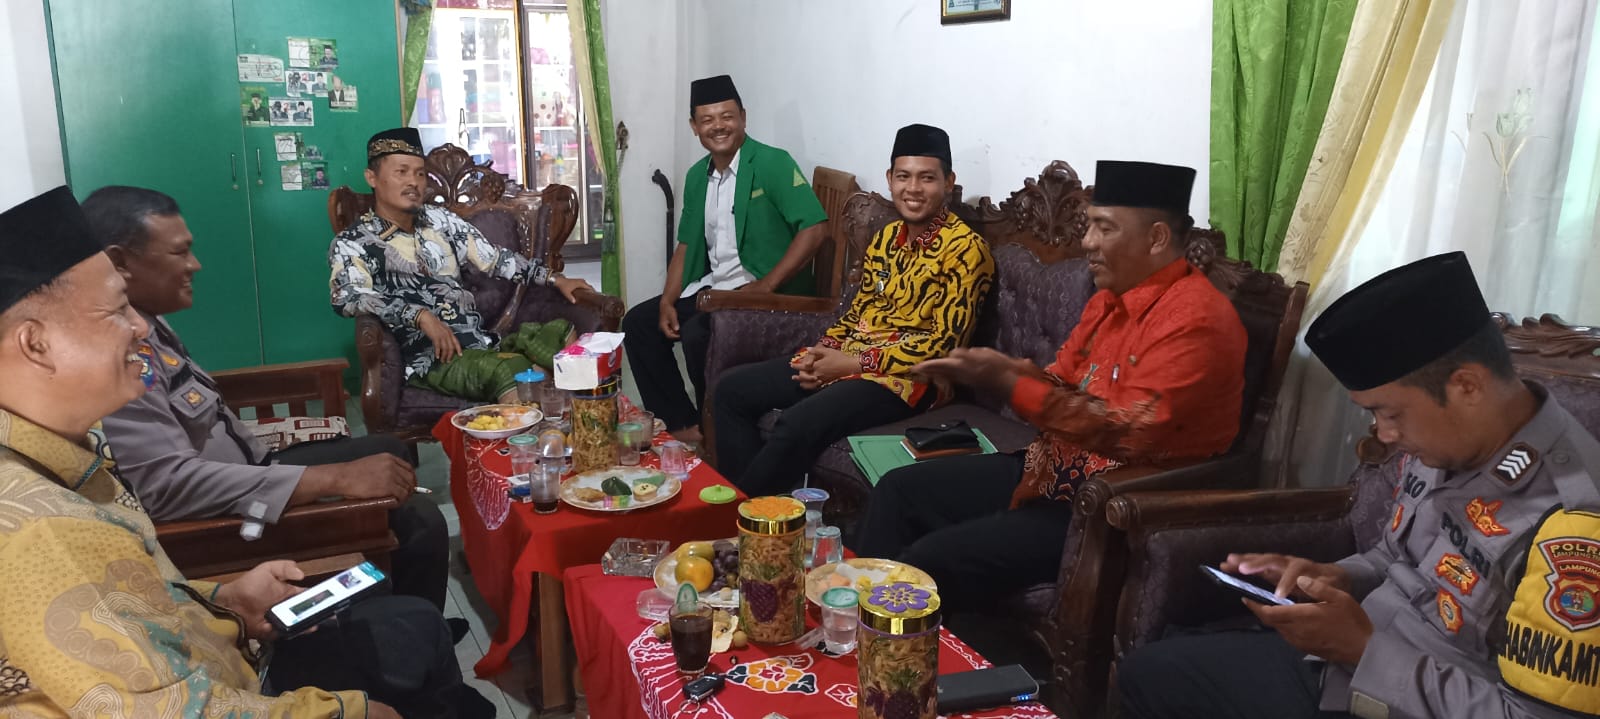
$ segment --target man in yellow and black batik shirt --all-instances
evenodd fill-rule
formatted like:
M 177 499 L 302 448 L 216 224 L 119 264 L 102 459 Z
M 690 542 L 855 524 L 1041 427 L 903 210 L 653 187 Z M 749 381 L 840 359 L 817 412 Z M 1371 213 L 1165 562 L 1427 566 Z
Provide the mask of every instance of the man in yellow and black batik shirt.
M 948 387 L 927 384 L 910 376 L 911 367 L 922 361 L 941 357 L 969 341 L 994 274 L 994 263 L 986 241 L 947 209 L 946 201 L 955 186 L 948 135 L 939 128 L 917 124 L 899 130 L 886 176 L 900 220 L 890 223 L 872 239 L 863 259 L 861 285 L 844 315 L 815 345 L 788 356 L 728 371 L 715 392 L 716 446 L 720 472 L 751 496 L 782 492 L 795 487 L 821 450 L 839 438 L 879 425 L 908 418 L 947 399 Z M 771 409 L 784 410 L 770 436 L 764 442 L 757 421 Z

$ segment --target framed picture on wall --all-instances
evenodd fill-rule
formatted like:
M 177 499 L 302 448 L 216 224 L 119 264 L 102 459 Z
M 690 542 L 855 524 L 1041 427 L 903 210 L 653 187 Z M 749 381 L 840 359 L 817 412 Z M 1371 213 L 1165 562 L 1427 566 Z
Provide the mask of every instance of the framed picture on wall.
M 941 0 L 941 24 L 950 24 L 992 20 L 1008 20 L 1010 16 L 1010 0 Z

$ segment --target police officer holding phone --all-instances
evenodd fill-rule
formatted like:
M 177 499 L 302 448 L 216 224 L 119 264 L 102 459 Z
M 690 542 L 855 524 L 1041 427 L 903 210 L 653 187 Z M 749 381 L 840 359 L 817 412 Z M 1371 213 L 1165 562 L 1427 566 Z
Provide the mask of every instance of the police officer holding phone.
M 1378 439 L 1400 452 L 1400 480 L 1381 541 L 1365 552 L 1328 564 L 1277 554 L 1229 555 L 1222 570 L 1260 578 L 1298 601 L 1288 606 L 1246 605 L 1271 632 L 1233 632 L 1175 638 L 1146 645 L 1118 665 L 1118 682 L 1125 717 L 1552 717 L 1600 714 L 1600 503 L 1600 444 L 1542 386 L 1518 379 L 1499 328 L 1493 323 L 1464 253 L 1431 257 L 1381 275 L 1337 300 L 1310 328 L 1306 342 L 1362 407 L 1373 413 Z

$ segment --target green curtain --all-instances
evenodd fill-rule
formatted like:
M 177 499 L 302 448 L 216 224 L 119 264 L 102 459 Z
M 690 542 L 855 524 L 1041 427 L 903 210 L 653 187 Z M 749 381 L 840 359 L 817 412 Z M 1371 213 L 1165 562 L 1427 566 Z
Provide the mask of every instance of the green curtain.
M 406 14 L 407 22 L 403 48 L 401 85 L 403 126 L 410 126 L 416 103 L 424 63 L 426 48 L 432 22 L 432 0 L 401 0 L 401 6 Z
M 604 183 L 601 291 L 618 295 L 622 292 L 620 253 L 622 230 L 618 188 L 619 160 L 617 153 L 616 125 L 611 104 L 608 67 L 600 6 L 600 0 L 568 0 L 569 16 L 574 23 L 574 31 L 582 30 L 583 46 L 574 56 L 586 61 L 587 68 L 579 66 L 580 82 L 590 115 L 588 124 L 594 137 L 598 139 L 601 168 Z M 573 17 L 580 4 L 581 16 Z
M 1228 255 L 1268 271 L 1276 270 L 1279 253 L 1324 119 L 1358 0 L 1214 0 L 1210 173 L 1210 224 L 1226 234 Z

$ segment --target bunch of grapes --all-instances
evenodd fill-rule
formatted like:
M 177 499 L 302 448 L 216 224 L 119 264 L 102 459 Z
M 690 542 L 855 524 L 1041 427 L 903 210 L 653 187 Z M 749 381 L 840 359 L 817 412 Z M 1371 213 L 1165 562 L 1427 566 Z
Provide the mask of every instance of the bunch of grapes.
M 716 575 L 707 591 L 714 593 L 726 587 L 738 587 L 738 547 L 736 542 L 725 540 L 718 540 L 713 545 L 714 553 L 712 564 Z

